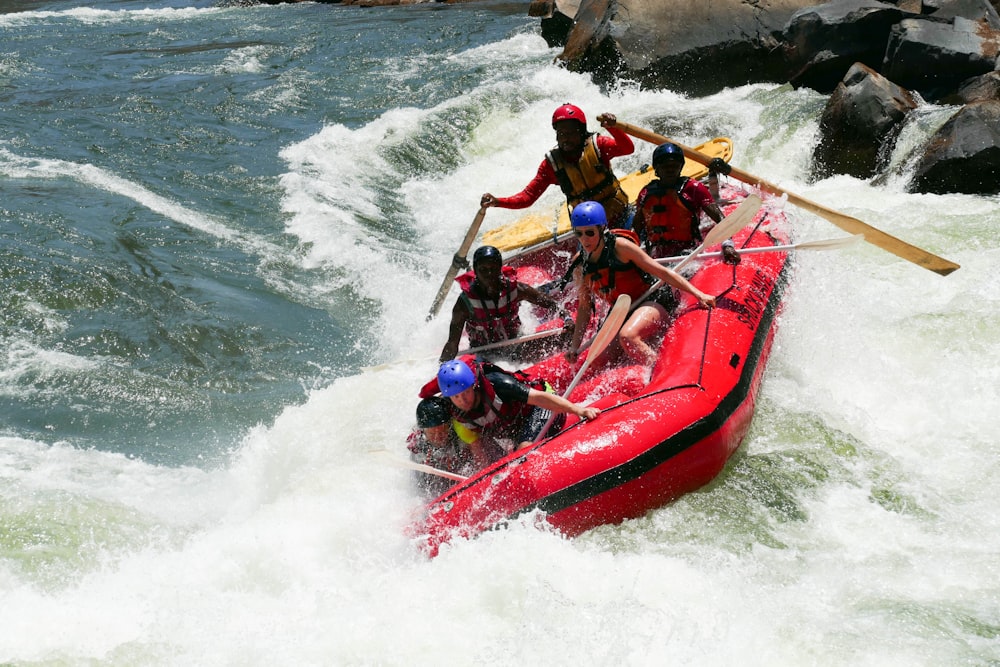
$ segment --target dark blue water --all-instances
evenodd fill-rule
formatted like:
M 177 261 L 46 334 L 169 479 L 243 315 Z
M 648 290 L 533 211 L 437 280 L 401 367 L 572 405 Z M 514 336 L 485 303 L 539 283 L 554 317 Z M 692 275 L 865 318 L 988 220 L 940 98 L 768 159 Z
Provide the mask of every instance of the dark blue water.
M 224 454 L 250 425 L 271 420 L 284 406 L 302 401 L 307 392 L 370 361 L 371 350 L 354 344 L 371 326 L 371 304 L 323 267 L 303 268 L 301 244 L 285 232 L 282 149 L 337 123 L 352 129 L 397 107 L 430 107 L 478 85 L 490 68 L 441 66 L 443 58 L 531 27 L 521 3 L 486 3 L 471 7 L 428 6 L 367 11 L 327 4 L 217 9 L 209 3 L 109 3 L 35 2 L 27 13 L 4 15 L 0 64 L 0 163 L 5 261 L 2 270 L 0 344 L 17 366 L 2 393 L 3 428 L 11 434 L 131 454 L 153 462 L 191 462 Z M 436 136 L 430 161 L 403 145 L 386 156 L 412 175 L 455 166 L 453 143 Z M 401 206 L 389 195 L 366 223 L 377 229 L 392 226 Z M 400 75 L 418 59 L 423 72 Z M 456 127 L 454 141 L 462 141 L 469 128 Z

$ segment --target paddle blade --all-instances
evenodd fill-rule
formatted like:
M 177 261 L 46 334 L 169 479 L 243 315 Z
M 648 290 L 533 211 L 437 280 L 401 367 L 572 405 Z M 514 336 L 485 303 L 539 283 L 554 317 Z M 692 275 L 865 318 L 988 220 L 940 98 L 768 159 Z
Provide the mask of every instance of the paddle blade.
M 713 227 L 706 235 L 702 243 L 686 257 L 679 262 L 673 269 L 678 272 L 697 257 L 708 246 L 723 242 L 731 237 L 738 231 L 750 223 L 762 206 L 762 200 L 757 194 L 751 194 L 738 205 L 736 209 Z M 643 297 L 644 300 L 651 292 L 647 292 Z
M 567 398 L 579 382 L 593 360 L 599 357 L 611 341 L 617 334 L 629 313 L 631 298 L 626 293 L 619 296 L 600 329 L 592 341 L 585 361 L 563 394 L 563 398 Z M 544 438 L 555 418 L 554 412 L 545 423 L 533 442 L 538 443 Z
M 570 387 L 565 393 L 564 398 L 571 391 L 593 359 L 597 358 L 605 349 L 621 328 L 629 312 L 631 304 L 631 297 L 625 293 L 619 296 L 589 348 L 587 358 Z
M 486 207 L 481 207 L 474 218 L 458 251 L 453 258 L 452 263 L 433 302 L 426 318 L 428 322 L 436 316 L 445 297 L 450 289 L 452 282 L 457 275 L 459 270 L 463 265 L 467 255 L 483 221 L 486 213 Z
M 843 248 L 853 245 L 864 239 L 864 234 L 856 234 L 850 236 L 833 239 L 829 239 L 798 243 L 793 246 L 797 250 L 827 250 Z
M 863 234 L 867 242 L 910 262 L 946 277 L 961 266 L 957 264 L 912 245 L 867 224 L 862 221 L 783 189 L 754 175 L 733 167 L 730 173 L 731 177 L 744 183 L 756 186 L 762 190 L 778 196 L 787 195 L 789 202 L 822 217 L 846 232 L 856 234 Z M 672 140 L 648 130 L 618 120 L 615 126 L 628 134 L 654 144 L 661 144 Z M 704 165 L 708 164 L 710 157 L 673 141 L 684 150 L 685 157 Z
M 704 239 L 704 245 L 707 246 L 722 242 L 731 237 L 741 229 L 751 223 L 754 217 L 762 206 L 762 199 L 757 194 L 750 194 L 728 215 L 709 230 Z

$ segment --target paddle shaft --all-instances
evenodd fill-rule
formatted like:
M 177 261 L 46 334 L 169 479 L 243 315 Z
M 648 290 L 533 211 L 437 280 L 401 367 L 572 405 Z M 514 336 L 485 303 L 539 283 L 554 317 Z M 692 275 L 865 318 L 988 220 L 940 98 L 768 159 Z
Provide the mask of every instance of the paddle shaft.
M 398 467 L 406 468 L 456 481 L 465 481 L 467 477 L 447 471 L 435 468 L 429 465 L 421 464 L 397 457 L 392 453 L 384 449 L 370 450 L 370 454 L 381 455 L 384 460 Z
M 629 311 L 631 300 L 628 295 L 623 294 L 619 296 L 600 329 L 594 338 L 584 362 L 561 397 L 567 399 L 593 361 L 601 354 L 620 329 Z M 553 412 L 533 441 L 536 443 L 542 440 L 555 419 L 557 413 Z
M 836 226 L 852 234 L 864 234 L 866 241 L 897 256 L 943 276 L 947 275 L 961 267 L 955 263 L 907 243 L 862 221 L 802 197 L 754 175 L 733 167 L 729 175 L 741 182 L 756 186 L 762 190 L 779 196 L 787 195 L 788 201 L 827 220 Z M 681 147 L 686 157 L 704 165 L 711 161 L 711 157 L 680 144 L 663 136 L 618 120 L 615 126 L 633 136 L 651 143 L 658 144 L 669 142 L 674 143 Z
M 457 275 L 459 270 L 467 266 L 466 257 L 471 246 L 483 222 L 486 212 L 486 207 L 481 207 L 474 218 L 458 251 L 454 256 L 451 265 L 433 302 L 429 313 L 426 319 L 429 321 L 435 317 L 439 311 L 442 303 L 450 288 L 452 282 Z
M 863 239 L 863 235 L 855 235 L 846 237 L 791 244 L 752 248 L 738 249 L 737 254 L 743 255 L 796 250 L 829 250 L 842 248 L 855 243 Z M 661 264 L 673 264 L 691 256 L 689 255 L 678 255 L 655 260 Z M 723 256 L 722 251 L 700 253 L 697 259 L 717 258 Z
M 761 198 L 752 194 L 747 197 L 735 210 L 709 230 L 701 244 L 689 255 L 680 260 L 672 270 L 678 272 L 700 254 L 705 247 L 727 240 L 738 231 L 751 222 L 753 218 L 762 206 Z M 664 280 L 659 280 L 632 304 L 633 310 L 664 285 Z

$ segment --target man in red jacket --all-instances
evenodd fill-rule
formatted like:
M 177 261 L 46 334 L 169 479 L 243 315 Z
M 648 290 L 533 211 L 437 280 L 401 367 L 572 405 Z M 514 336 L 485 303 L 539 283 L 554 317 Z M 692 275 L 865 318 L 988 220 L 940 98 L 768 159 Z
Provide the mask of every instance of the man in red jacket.
M 481 207 L 494 206 L 511 209 L 524 209 L 536 202 L 550 185 L 558 184 L 566 196 L 570 208 L 583 201 L 597 201 L 604 206 L 611 227 L 628 227 L 631 213 L 628 198 L 612 170 L 610 162 L 612 158 L 631 154 L 634 150 L 634 144 L 628 135 L 616 127 L 616 116 L 607 112 L 596 118 L 611 136 L 588 133 L 583 111 L 574 105 L 564 104 L 555 110 L 551 122 L 556 133 L 557 145 L 547 153 L 532 181 L 519 193 L 510 197 L 498 198 L 488 192 L 481 197 Z

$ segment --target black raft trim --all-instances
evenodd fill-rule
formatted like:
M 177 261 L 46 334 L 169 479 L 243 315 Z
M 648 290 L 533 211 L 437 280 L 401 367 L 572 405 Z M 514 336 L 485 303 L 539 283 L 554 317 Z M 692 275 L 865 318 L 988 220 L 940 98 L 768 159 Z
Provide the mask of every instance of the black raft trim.
M 538 508 L 551 515 L 639 478 L 675 456 L 698 443 L 719 429 L 736 411 L 748 396 L 757 367 L 787 284 L 790 263 L 786 261 L 777 279 L 758 327 L 739 381 L 710 414 L 626 463 L 561 490 L 522 508 L 507 518 L 512 519 Z M 654 393 L 674 390 L 664 389 Z

